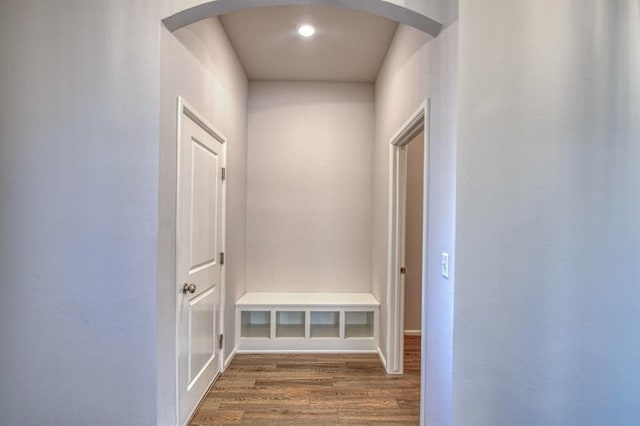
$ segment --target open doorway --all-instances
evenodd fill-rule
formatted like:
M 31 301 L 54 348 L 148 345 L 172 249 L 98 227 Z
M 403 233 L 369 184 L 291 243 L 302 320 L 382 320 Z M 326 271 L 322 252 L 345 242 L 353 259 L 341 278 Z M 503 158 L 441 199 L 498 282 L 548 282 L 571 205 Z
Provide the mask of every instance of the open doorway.
M 234 194 L 245 194 L 236 204 L 247 213 L 232 216 L 244 231 L 244 257 L 229 256 L 229 271 L 241 263 L 243 274 L 229 286 L 235 296 L 227 300 L 229 306 L 238 300 L 239 292 L 321 292 L 342 291 L 375 293 L 382 310 L 389 310 L 385 262 L 387 221 L 382 215 L 376 223 L 373 211 L 387 211 L 386 205 L 381 209 L 371 209 L 371 198 L 378 192 L 382 204 L 386 204 L 388 136 L 393 126 L 388 126 L 376 137 L 375 71 L 362 81 L 343 81 L 344 77 L 338 76 L 336 81 L 313 81 L 310 76 L 300 80 L 289 77 L 285 80 L 267 80 L 260 71 L 236 72 L 230 77 L 214 67 L 220 60 L 213 61 L 202 49 L 202 43 L 215 39 L 219 48 L 206 51 L 228 51 L 231 63 L 248 70 L 251 62 L 239 60 L 242 41 L 234 36 L 234 18 L 228 14 L 215 21 L 196 23 L 202 35 L 193 27 L 177 31 L 186 50 L 177 45 L 173 57 L 180 59 L 180 93 L 184 90 L 203 112 L 210 107 L 217 122 L 230 137 L 230 186 L 234 183 L 233 179 L 244 175 L 244 185 Z M 244 100 L 245 109 L 226 115 L 215 108 L 228 102 L 220 98 L 228 93 Z M 387 339 L 387 313 L 381 317 L 385 334 L 379 337 L 385 342 L 378 348 L 383 366 L 388 366 L 385 357 L 391 346 Z M 184 71 L 185 61 L 201 70 L 203 84 L 193 84 Z M 231 327 L 228 332 L 226 359 L 232 360 L 236 352 L 238 340 Z M 212 95 L 205 98 L 189 92 L 200 87 L 216 87 Z M 286 12 L 269 9 L 275 21 L 285 19 Z M 295 39 L 297 44 L 310 51 L 311 42 Z M 320 119 L 327 114 L 338 117 L 325 123 Z M 345 132 L 341 122 L 348 117 L 349 126 Z M 241 30 L 248 17 L 238 18 Z M 381 25 L 370 25 L 379 36 Z M 411 36 L 411 41 L 424 42 L 423 38 Z M 384 52 L 389 43 L 378 43 Z M 341 144 L 340 135 L 351 135 Z M 420 102 L 419 97 L 407 103 L 413 105 Z M 380 248 L 372 253 L 372 241 Z M 172 69 L 166 74 L 175 79 L 175 73 Z M 365 129 L 355 132 L 354 123 Z M 339 110 L 328 109 L 333 104 L 338 104 Z M 277 143 L 283 144 L 282 149 L 274 150 Z M 245 130 L 237 131 L 243 120 Z M 298 113 L 307 115 L 296 120 Z M 342 159 L 351 161 L 341 166 Z M 305 123 L 297 127 L 290 123 Z M 402 326 L 398 335 L 403 338 Z M 345 18 L 342 10 L 338 16 Z
M 422 131 L 409 142 L 406 148 L 406 167 L 405 236 L 404 323 L 404 346 L 403 357 L 404 373 L 420 372 L 422 305 L 423 250 L 422 245 L 423 241 L 424 181 L 424 131 Z
M 420 368 L 424 321 L 423 309 L 426 284 L 425 275 L 422 265 L 426 256 L 427 227 L 426 229 L 428 180 L 428 128 L 429 100 L 418 108 L 390 140 L 390 171 L 389 260 L 389 281 L 390 311 L 388 328 L 390 347 L 388 373 L 402 374 L 410 367 L 413 371 Z M 405 365 L 405 360 L 410 360 L 410 365 Z M 411 345 L 405 345 L 405 341 Z

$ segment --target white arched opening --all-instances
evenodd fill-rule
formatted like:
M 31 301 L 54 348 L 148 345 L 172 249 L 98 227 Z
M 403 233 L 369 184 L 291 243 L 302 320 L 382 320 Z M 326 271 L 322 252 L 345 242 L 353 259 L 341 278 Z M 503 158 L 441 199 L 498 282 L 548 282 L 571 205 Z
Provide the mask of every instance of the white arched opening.
M 167 30 L 173 32 L 197 22 L 208 18 L 225 14 L 258 7 L 297 5 L 324 5 L 340 7 L 369 13 L 386 18 L 417 29 L 435 38 L 441 32 L 443 25 L 437 21 L 419 12 L 386 0 L 207 0 L 191 0 L 192 6 L 169 16 L 162 20 Z M 398 360 L 399 355 L 397 341 L 402 334 L 401 330 L 390 338 L 387 335 L 387 342 L 394 342 L 392 349 L 387 346 L 384 350 L 386 359 Z M 385 327 L 390 330 L 389 318 L 385 318 Z M 389 311 L 389 300 L 384 301 Z M 389 356 L 388 352 L 393 352 L 395 356 Z M 394 323 L 396 330 L 398 325 Z
M 163 20 L 167 28 L 172 32 L 180 28 L 209 17 L 255 7 L 316 4 L 337 6 L 366 12 L 387 18 L 418 29 L 434 37 L 438 35 L 444 26 L 436 20 L 410 9 L 385 0 L 253 0 L 209 0 L 171 15 Z

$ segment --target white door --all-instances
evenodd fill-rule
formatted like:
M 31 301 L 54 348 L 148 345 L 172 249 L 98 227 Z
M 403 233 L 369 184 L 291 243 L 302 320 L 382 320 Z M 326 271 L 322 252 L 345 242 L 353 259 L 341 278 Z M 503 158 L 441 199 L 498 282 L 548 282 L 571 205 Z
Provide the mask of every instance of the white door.
M 177 211 L 177 294 L 178 419 L 179 425 L 184 425 L 189 419 L 208 388 L 221 370 L 221 347 L 220 334 L 222 278 L 223 226 L 224 199 L 223 188 L 223 168 L 225 164 L 225 150 L 224 139 L 208 126 L 191 109 L 180 102 L 179 109 L 178 171 Z

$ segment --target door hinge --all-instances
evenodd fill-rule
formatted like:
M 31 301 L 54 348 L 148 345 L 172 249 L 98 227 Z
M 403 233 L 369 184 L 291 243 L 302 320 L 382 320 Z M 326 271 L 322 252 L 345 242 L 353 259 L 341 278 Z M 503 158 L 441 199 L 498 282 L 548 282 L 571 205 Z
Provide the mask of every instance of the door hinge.
M 223 341 L 224 335 L 222 334 L 220 334 L 219 339 L 219 349 L 222 349 L 223 347 Z
M 221 177 L 222 181 L 225 181 L 226 179 L 226 168 L 223 167 L 221 170 Z
M 220 254 L 220 265 L 224 265 L 225 257 L 225 255 L 222 251 Z
M 402 274 L 406 274 L 406 267 L 401 267 L 400 269 L 400 273 Z

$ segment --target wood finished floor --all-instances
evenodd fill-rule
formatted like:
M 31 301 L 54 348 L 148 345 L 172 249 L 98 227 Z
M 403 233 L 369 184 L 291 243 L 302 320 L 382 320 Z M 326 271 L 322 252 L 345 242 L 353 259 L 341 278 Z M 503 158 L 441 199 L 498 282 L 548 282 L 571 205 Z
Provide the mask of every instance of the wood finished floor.
M 419 374 L 420 370 L 420 366 L 421 358 L 420 354 L 421 348 L 421 336 L 416 336 L 410 335 L 408 336 L 404 336 L 404 369 L 405 373 L 415 373 Z
M 205 398 L 192 420 L 190 426 L 227 425 L 340 425 L 344 424 L 355 425 L 385 424 L 400 425 L 416 425 L 419 421 L 419 336 L 416 353 L 414 339 L 406 339 L 405 365 L 409 367 L 402 376 L 392 376 L 386 375 L 377 355 L 288 355 L 284 354 L 250 355 L 237 355 L 225 373 L 220 376 Z

